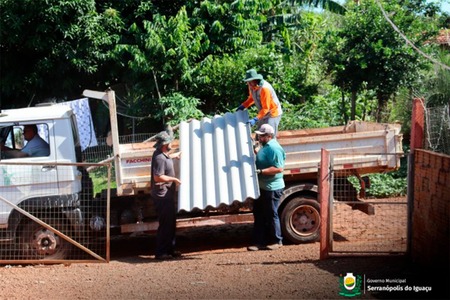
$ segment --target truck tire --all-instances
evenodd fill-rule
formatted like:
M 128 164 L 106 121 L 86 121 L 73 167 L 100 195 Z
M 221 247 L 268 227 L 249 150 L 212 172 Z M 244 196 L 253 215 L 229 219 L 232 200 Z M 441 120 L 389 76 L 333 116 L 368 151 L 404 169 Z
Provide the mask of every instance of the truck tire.
M 320 215 L 320 204 L 313 198 L 303 196 L 291 199 L 284 208 L 281 214 L 281 225 L 284 238 L 288 239 L 291 243 L 297 244 L 316 241 L 320 236 L 320 224 L 321 220 Z
M 52 260 L 62 260 L 67 258 L 72 247 L 72 245 L 57 234 L 45 227 L 31 220 L 27 220 L 22 229 L 19 235 L 19 240 L 18 238 L 19 245 L 23 259 Z M 58 230 L 63 230 L 64 222 L 57 220 L 50 222 L 46 218 L 41 220 Z

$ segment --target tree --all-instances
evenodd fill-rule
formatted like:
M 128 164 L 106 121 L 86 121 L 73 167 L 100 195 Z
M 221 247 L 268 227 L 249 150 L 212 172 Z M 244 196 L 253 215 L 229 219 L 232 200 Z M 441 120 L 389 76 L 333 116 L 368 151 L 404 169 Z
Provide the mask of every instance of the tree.
M 199 58 L 208 47 L 209 42 L 204 32 L 204 27 L 200 25 L 192 27 L 184 6 L 176 16 L 168 17 L 161 15 L 154 15 L 152 21 L 144 20 L 141 28 L 137 23 L 132 24 L 129 30 L 131 38 L 124 43 L 118 45 L 115 51 L 116 59 L 128 67 L 131 71 L 131 77 L 123 78 L 131 86 L 140 84 L 150 98 L 156 99 L 185 89 L 182 85 L 187 85 L 191 80 L 191 74 Z
M 266 16 L 261 13 L 261 9 L 270 5 L 271 0 L 266 0 L 244 1 L 240 0 L 234 1 L 210 1 L 206 0 L 201 2 L 201 4 L 193 9 L 191 19 L 193 24 L 202 25 L 208 37 L 209 44 L 209 48 L 204 56 L 213 55 L 222 55 L 239 52 L 245 49 L 257 47 L 261 44 L 262 39 L 262 35 L 259 30 L 262 22 L 266 21 Z
M 2 0 L 0 9 L 1 15 L 0 21 L 1 89 L 1 99 L 3 104 L 22 106 L 50 97 L 62 98 L 79 96 L 83 88 L 92 87 L 98 82 L 98 75 L 109 58 L 108 52 L 119 39 L 119 32 L 122 27 L 120 18 L 114 9 L 108 9 L 97 13 L 94 0 L 57 1 L 59 0 L 40 1 L 26 0 L 20 1 Z
M 381 121 L 383 112 L 390 97 L 402 86 L 411 86 L 420 69 L 424 67 L 424 62 L 416 51 L 406 43 L 404 39 L 391 27 L 377 4 L 381 2 L 385 10 L 396 14 L 390 14 L 393 21 L 404 34 L 409 37 L 414 44 L 420 45 L 437 31 L 432 19 L 425 22 L 425 17 L 405 6 L 410 1 L 392 1 L 388 3 L 369 0 L 356 5 L 350 1 L 346 15 L 343 18 L 343 27 L 339 29 L 335 37 L 330 39 L 327 45 L 332 49 L 327 56 L 329 68 L 334 74 L 334 82 L 344 90 L 352 93 L 352 99 L 356 99 L 356 95 L 366 84 L 368 89 L 375 91 L 378 102 L 378 107 L 375 115 L 376 121 Z M 353 110 L 351 119 L 355 118 Z
M 304 15 L 304 8 L 307 7 L 321 8 L 327 11 L 339 14 L 345 14 L 345 9 L 338 1 L 324 0 L 308 0 L 290 1 L 276 0 L 271 2 L 272 6 L 263 14 L 267 14 L 267 22 L 263 23 L 262 30 L 264 33 L 264 41 L 272 41 L 274 38 L 285 43 L 283 46 L 290 50 L 291 45 L 290 40 L 290 35 L 291 29 L 302 29 L 302 19 Z
M 312 94 L 316 93 L 321 79 L 320 60 L 320 39 L 326 25 L 321 14 L 304 12 L 303 5 L 308 3 L 319 5 L 313 1 L 278 1 L 254 0 L 252 1 L 233 1 L 230 6 L 227 1 L 204 1 L 199 9 L 192 12 L 197 23 L 204 24 L 210 43 L 209 55 L 204 59 L 197 69 L 196 76 L 189 92 L 196 92 L 195 96 L 206 100 L 205 105 L 209 111 L 215 112 L 237 104 L 246 94 L 246 87 L 242 83 L 242 76 L 247 68 L 256 68 L 268 78 L 283 99 L 295 103 L 306 101 Z

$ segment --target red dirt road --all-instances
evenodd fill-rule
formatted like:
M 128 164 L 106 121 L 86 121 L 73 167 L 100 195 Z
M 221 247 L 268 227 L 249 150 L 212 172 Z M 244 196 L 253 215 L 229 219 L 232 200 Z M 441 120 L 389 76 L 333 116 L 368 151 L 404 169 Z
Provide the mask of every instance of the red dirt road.
M 383 298 L 424 299 L 449 298 L 448 274 L 443 277 L 434 270 L 424 270 L 416 267 L 404 256 L 362 257 L 337 257 L 319 261 L 319 243 L 296 245 L 286 245 L 277 251 L 266 251 L 248 252 L 246 248 L 251 236 L 252 225 L 228 226 L 190 230 L 180 233 L 177 241 L 178 247 L 184 254 L 183 258 L 170 261 L 156 261 L 153 255 L 154 237 L 147 235 L 130 238 L 113 239 L 111 246 L 111 263 L 82 263 L 65 266 L 60 264 L 54 265 L 16 266 L 0 265 L 0 299 L 182 299 L 346 299 L 338 293 L 343 292 L 340 285 L 341 275 L 352 273 L 364 281 L 360 289 L 361 295 L 356 297 L 366 299 Z M 378 292 L 373 290 L 368 291 L 369 286 L 386 286 L 403 290 Z M 407 286 L 415 287 L 417 291 L 403 291 Z M 421 287 L 433 289 L 431 291 L 417 290 Z M 376 280 L 384 280 L 384 283 L 372 283 Z M 401 283 L 386 283 L 386 279 Z

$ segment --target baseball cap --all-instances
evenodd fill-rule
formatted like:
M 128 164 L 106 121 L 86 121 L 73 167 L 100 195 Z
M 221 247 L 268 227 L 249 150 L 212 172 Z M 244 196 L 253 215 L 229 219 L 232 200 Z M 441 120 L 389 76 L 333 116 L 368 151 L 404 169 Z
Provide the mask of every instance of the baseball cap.
M 263 124 L 259 129 L 254 132 L 259 135 L 272 134 L 273 136 L 274 132 L 274 128 L 271 125 L 267 124 Z

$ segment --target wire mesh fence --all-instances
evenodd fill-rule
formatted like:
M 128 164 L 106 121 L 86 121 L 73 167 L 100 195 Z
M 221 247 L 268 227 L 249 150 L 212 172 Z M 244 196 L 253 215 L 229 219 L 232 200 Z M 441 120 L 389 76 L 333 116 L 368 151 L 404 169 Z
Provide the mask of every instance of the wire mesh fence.
M 56 164 L 4 162 L 0 162 L 0 169 L 3 175 L 0 179 L 0 262 L 5 263 L 43 263 L 87 261 L 109 261 L 109 215 L 107 209 L 109 201 L 109 193 L 105 193 L 103 198 L 94 198 L 92 180 L 85 169 L 94 164 Z M 110 174 L 111 166 L 107 164 L 95 165 L 106 174 Z M 107 175 L 105 188 L 109 186 L 110 179 Z
M 97 138 L 97 146 L 89 147 L 84 150 L 83 155 L 84 161 L 91 163 L 98 163 L 109 158 L 113 156 L 112 142 L 105 137 L 100 137 L 102 138 Z M 155 133 L 139 133 L 141 134 L 136 134 L 119 136 L 119 143 L 122 144 L 136 143 L 140 143 L 146 140 L 155 135 Z
M 432 151 L 445 154 L 450 155 L 450 108 L 448 104 L 444 106 L 427 108 L 425 111 L 426 120 L 425 124 L 426 126 L 426 130 L 425 135 L 426 139 L 425 148 Z
M 101 138 L 97 138 L 97 146 L 90 147 L 86 148 L 83 152 L 83 161 L 90 163 L 95 163 L 112 162 L 113 155 L 112 142 L 108 140 L 105 136 Z M 139 133 L 141 134 L 136 134 L 119 136 L 119 141 L 120 145 L 125 144 L 140 143 L 147 140 L 151 137 L 155 135 L 155 133 Z M 99 178 L 103 177 L 104 178 L 108 175 L 103 172 L 107 169 L 97 169 L 92 173 L 95 173 L 95 177 Z M 114 183 L 116 179 L 115 178 L 115 170 L 113 164 L 111 175 L 111 182 Z M 93 165 L 90 169 L 94 169 Z
M 352 253 L 358 252 L 365 253 L 384 253 L 407 252 L 407 210 L 406 199 L 385 199 L 377 201 L 364 201 L 364 205 L 370 207 L 374 214 L 370 214 L 356 208 L 352 203 L 346 202 L 333 202 L 333 242 L 332 251 Z
M 336 170 L 332 168 L 332 175 L 330 205 L 330 225 L 332 230 L 330 230 L 331 252 L 338 253 L 403 253 L 407 251 L 408 223 L 408 207 L 406 197 L 398 197 L 383 199 L 369 199 L 365 197 L 365 189 L 370 188 L 370 181 L 365 177 L 357 176 L 355 169 L 348 169 Z M 333 155 L 331 159 L 333 162 Z

